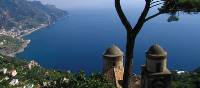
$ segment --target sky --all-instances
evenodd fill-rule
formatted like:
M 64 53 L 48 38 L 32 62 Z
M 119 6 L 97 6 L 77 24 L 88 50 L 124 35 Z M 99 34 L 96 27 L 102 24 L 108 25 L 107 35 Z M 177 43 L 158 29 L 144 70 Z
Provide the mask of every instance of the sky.
M 56 7 L 63 9 L 96 9 L 94 8 L 99 9 L 97 8 L 106 9 L 113 8 L 114 6 L 114 0 L 38 0 L 40 1 L 46 4 L 46 3 L 56 5 Z M 129 7 L 132 6 L 136 6 L 144 4 L 144 0 L 121 0 L 123 5 L 128 7 L 129 5 Z

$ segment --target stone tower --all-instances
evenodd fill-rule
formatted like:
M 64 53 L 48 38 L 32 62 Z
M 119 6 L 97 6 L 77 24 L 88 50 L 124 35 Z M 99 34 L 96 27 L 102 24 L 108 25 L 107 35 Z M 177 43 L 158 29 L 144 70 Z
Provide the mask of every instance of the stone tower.
M 141 78 L 141 82 L 142 88 L 170 88 L 171 80 L 171 72 L 168 70 L 167 65 L 167 52 L 161 47 L 157 44 L 152 46 L 151 46 L 149 50 L 146 53 L 146 64 L 143 66 L 142 67 Z
M 109 48 L 104 52 L 103 57 L 104 62 L 103 66 L 104 64 L 103 69 L 103 73 L 107 78 L 109 80 L 113 82 L 117 88 L 121 88 L 121 85 L 120 85 L 123 79 L 124 68 L 123 63 L 123 52 L 115 45 L 113 45 L 113 46 Z

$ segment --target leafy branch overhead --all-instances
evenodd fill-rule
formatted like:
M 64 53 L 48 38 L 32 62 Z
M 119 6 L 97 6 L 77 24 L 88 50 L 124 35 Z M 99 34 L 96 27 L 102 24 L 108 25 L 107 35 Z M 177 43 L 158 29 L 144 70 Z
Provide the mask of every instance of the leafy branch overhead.
M 161 10 L 163 10 L 169 12 L 177 11 L 190 12 L 200 12 L 200 0 L 165 0 L 163 6 L 162 5 Z
M 146 21 L 147 21 L 162 14 L 166 14 L 166 13 L 170 14 L 170 17 L 168 18 L 168 22 L 177 21 L 179 20 L 177 13 L 182 12 L 189 13 L 187 14 L 194 13 L 194 14 L 200 12 L 200 0 L 152 0 L 150 4 L 150 8 L 157 7 L 155 6 L 160 6 L 162 7 L 158 8 L 159 12 L 147 18 L 146 17 Z
M 162 5 L 160 9 L 159 7 L 159 12 L 165 13 L 169 13 L 170 15 L 169 19 L 168 17 L 168 22 L 177 21 L 179 20 L 179 18 L 177 14 L 177 13 L 182 12 L 189 13 L 187 14 L 194 13 L 194 14 L 200 12 L 200 0 L 164 0 Z

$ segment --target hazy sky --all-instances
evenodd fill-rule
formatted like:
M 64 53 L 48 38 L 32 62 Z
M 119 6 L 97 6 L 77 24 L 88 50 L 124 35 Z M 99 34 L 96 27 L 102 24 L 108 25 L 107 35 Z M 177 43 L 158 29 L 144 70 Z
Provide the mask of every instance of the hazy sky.
M 89 9 L 93 8 L 91 9 L 98 8 L 113 8 L 114 4 L 113 5 L 114 1 L 115 0 L 39 0 L 42 1 L 44 3 L 54 4 L 55 5 L 59 8 L 68 9 L 87 9 L 91 8 Z M 140 5 L 144 3 L 144 0 L 122 0 L 123 5 L 128 6 L 133 6 L 133 5 L 135 6 Z

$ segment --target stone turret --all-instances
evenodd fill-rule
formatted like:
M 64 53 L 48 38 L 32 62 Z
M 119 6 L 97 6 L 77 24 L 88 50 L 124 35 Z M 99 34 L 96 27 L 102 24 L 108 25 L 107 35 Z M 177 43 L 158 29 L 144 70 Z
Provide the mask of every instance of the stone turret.
M 170 87 L 171 79 L 171 72 L 168 70 L 167 65 L 167 52 L 161 47 L 159 46 L 161 45 L 156 44 L 152 46 L 151 46 L 147 52 L 146 53 L 146 63 L 143 67 L 142 65 L 142 73 L 141 71 L 142 80 L 141 84 L 143 87 L 141 88 L 170 88 L 169 85 Z
M 115 45 L 113 45 L 113 46 L 109 48 L 104 52 L 103 57 L 104 62 L 103 71 L 104 75 L 108 78 L 106 79 L 113 81 L 114 84 L 115 82 L 115 86 L 118 88 L 121 88 L 121 85 L 120 85 L 123 79 L 124 68 L 123 63 L 123 52 Z
M 167 65 L 167 53 L 163 48 L 156 44 L 156 45 L 151 46 L 149 50 L 146 52 L 146 56 L 147 60 L 146 59 L 147 63 L 146 61 L 147 69 L 150 73 L 151 72 L 157 73 L 162 72 L 168 72 Z

